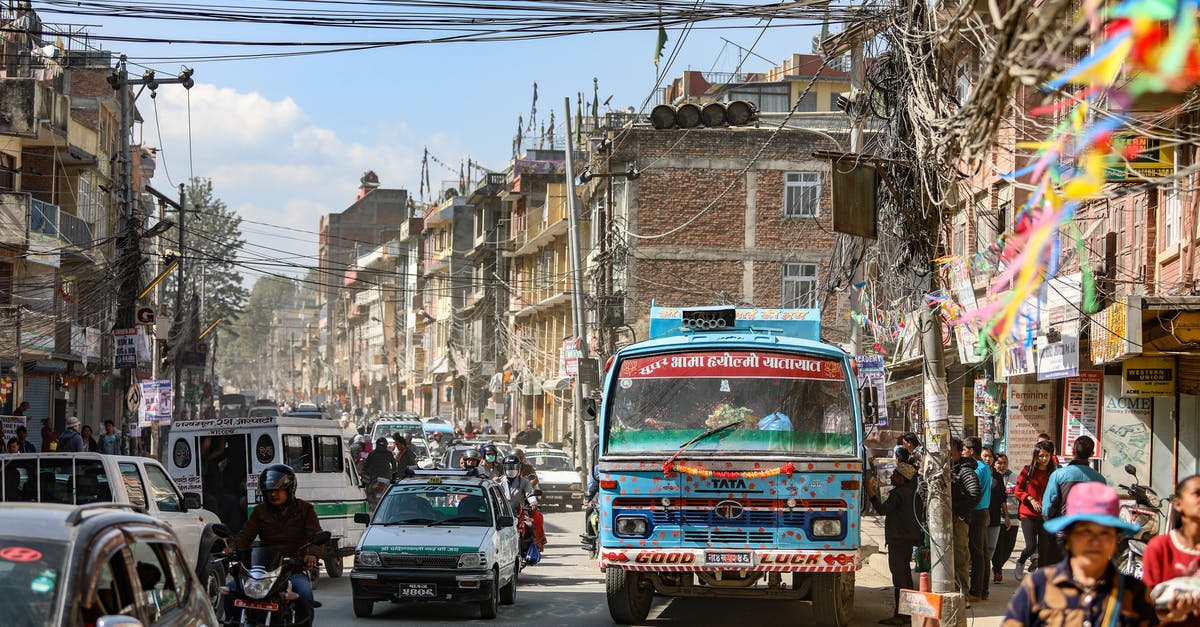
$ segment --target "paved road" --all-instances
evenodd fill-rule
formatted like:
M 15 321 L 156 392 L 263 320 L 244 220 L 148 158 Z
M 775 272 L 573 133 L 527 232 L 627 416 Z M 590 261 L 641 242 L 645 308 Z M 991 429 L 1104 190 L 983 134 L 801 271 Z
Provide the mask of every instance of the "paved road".
M 448 625 L 452 624 L 612 626 L 606 604 L 602 574 L 578 547 L 578 535 L 583 529 L 582 513 L 556 511 L 547 513 L 546 520 L 549 542 L 546 556 L 541 563 L 522 572 L 516 605 L 500 607 L 499 617 L 494 620 L 479 620 L 476 606 L 463 607 L 452 604 L 376 604 L 373 619 L 356 619 L 353 615 L 348 575 L 352 561 L 346 560 L 346 576 L 335 580 L 323 576 L 315 584 L 315 595 L 324 606 L 317 611 L 318 626 L 402 622 L 407 625 Z M 811 624 L 811 607 L 805 603 L 786 601 L 710 599 L 669 599 L 658 597 L 645 625 L 742 625 L 751 623 L 758 627 Z M 853 625 L 874 625 L 878 619 L 888 616 L 892 608 L 890 584 L 886 569 L 886 555 L 875 555 L 858 577 Z M 974 627 L 998 624 L 993 611 L 998 608 L 1002 616 L 1005 593 L 1011 594 L 1011 584 L 994 593 L 987 612 L 980 606 L 972 617 Z

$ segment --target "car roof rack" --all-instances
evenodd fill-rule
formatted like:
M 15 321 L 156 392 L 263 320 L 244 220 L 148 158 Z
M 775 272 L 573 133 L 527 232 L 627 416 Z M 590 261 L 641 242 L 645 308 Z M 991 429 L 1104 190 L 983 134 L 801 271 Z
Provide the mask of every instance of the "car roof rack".
M 138 513 L 147 514 L 146 508 L 141 506 L 130 503 L 106 502 L 98 502 L 78 506 L 69 513 L 65 520 L 66 524 L 72 526 L 79 524 L 87 511 L 98 509 L 129 509 Z

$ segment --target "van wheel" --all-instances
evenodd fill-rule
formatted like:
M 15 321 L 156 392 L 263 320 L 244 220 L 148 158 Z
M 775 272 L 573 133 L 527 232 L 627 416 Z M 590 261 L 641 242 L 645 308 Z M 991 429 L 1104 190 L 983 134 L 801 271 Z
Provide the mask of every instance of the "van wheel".
M 653 601 L 654 589 L 651 583 L 641 573 L 624 570 L 610 566 L 606 570 L 606 596 L 612 620 L 618 624 L 633 624 L 643 622 L 647 617 Z
M 508 605 L 513 605 L 516 601 L 518 580 L 520 569 L 520 561 L 519 559 L 514 562 L 513 574 L 509 584 L 501 588 L 499 600 L 501 604 Z
M 368 618 L 372 616 L 374 603 L 370 601 L 360 599 L 356 597 L 352 600 L 354 615 L 358 618 Z
M 326 548 L 325 552 L 326 556 L 324 560 L 326 573 L 331 578 L 338 578 L 342 576 L 344 569 L 344 560 L 340 548 L 338 539 L 335 538 L 330 540 L 329 544 Z
M 498 615 L 500 589 L 499 588 L 499 579 L 498 570 L 493 570 L 493 584 L 489 593 L 486 599 L 480 602 L 480 617 L 483 619 L 495 619 Z
M 225 570 L 222 562 L 214 562 L 209 565 L 205 583 L 205 591 L 213 608 L 218 620 L 223 620 L 225 611 L 224 598 L 219 589 L 225 582 Z

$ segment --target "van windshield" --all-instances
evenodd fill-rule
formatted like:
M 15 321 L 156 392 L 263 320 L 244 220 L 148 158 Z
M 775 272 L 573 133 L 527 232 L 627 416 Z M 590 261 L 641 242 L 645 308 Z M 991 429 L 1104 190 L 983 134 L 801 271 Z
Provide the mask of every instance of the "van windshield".
M 856 423 L 853 418 L 851 388 L 841 360 L 808 355 L 772 352 L 704 352 L 700 351 L 624 359 L 620 364 L 616 382 L 607 405 L 608 453 L 672 451 L 707 430 L 741 421 L 738 427 L 698 442 L 689 450 L 750 451 L 772 451 L 820 454 L 851 454 L 855 453 Z

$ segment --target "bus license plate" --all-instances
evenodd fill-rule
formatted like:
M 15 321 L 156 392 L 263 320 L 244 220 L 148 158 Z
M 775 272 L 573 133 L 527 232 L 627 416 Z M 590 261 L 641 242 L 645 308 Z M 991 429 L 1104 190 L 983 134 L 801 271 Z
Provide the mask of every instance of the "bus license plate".
M 751 552 L 706 552 L 705 559 L 708 564 L 717 564 L 751 565 Z
M 431 597 L 436 597 L 436 586 L 433 584 L 401 584 L 399 591 L 399 596 L 412 598 Z

